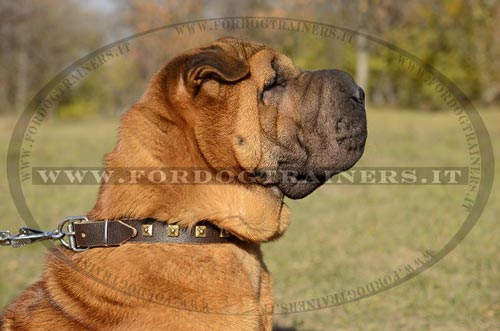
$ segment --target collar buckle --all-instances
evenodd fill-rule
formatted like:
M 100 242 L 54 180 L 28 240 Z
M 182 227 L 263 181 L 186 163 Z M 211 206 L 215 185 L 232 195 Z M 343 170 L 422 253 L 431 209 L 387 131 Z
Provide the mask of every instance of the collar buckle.
M 89 222 L 88 218 L 84 215 L 79 216 L 72 216 L 64 218 L 62 222 L 58 225 L 58 231 L 68 237 L 67 241 L 63 239 L 65 237 L 59 239 L 62 245 L 71 250 L 75 252 L 79 252 L 88 250 L 90 248 L 81 248 L 77 245 L 75 237 L 76 233 L 75 234 L 74 223 L 78 223 Z

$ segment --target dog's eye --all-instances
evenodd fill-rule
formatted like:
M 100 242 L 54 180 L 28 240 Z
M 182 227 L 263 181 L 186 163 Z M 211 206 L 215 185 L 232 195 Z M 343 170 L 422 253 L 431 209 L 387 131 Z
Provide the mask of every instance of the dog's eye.
M 282 91 L 286 85 L 286 83 L 284 79 L 282 79 L 276 75 L 275 76 L 271 78 L 267 81 L 265 82 L 262 90 L 259 94 L 259 100 L 262 101 L 266 96 L 277 95 L 276 93 L 278 93 Z
M 276 86 L 276 75 L 264 82 L 264 85 L 262 89 L 259 93 L 259 101 L 263 101 L 264 93 L 270 90 L 275 86 Z
M 270 89 L 274 86 L 276 85 L 277 80 L 276 75 L 264 83 L 263 91 L 269 90 Z

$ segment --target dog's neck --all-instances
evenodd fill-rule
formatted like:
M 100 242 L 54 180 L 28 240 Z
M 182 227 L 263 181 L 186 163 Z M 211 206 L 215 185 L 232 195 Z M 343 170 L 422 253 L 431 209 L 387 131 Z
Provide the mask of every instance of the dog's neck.
M 229 184 L 212 183 L 200 184 L 153 184 L 139 185 L 101 184 L 97 201 L 88 217 L 92 219 L 119 219 L 124 217 L 143 218 L 149 217 L 189 227 L 202 220 L 206 220 L 246 241 L 257 243 L 271 240 L 277 238 L 286 230 L 289 220 L 289 211 L 282 199 L 282 195 L 269 188 L 258 185 L 245 185 L 236 182 Z M 165 109 L 164 105 L 154 104 L 155 98 L 148 96 L 148 104 L 139 102 L 123 116 L 119 132 L 119 140 L 113 151 L 105 157 L 106 169 L 114 172 L 135 169 L 163 169 L 189 167 L 201 169 L 209 169 L 198 148 L 192 128 L 184 127 L 188 124 L 166 112 L 158 112 Z

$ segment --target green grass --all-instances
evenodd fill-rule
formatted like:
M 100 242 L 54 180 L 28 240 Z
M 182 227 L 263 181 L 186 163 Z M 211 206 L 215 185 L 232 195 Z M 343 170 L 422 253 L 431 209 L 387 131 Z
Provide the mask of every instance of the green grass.
M 465 192 L 465 186 L 390 186 L 329 185 L 323 187 L 307 198 L 299 201 L 287 201 L 292 211 L 292 224 L 284 237 L 279 241 L 264 245 L 265 259 L 273 275 L 274 291 L 277 303 L 286 303 L 328 295 L 367 284 L 410 262 L 426 250 L 437 251 L 445 244 L 461 225 L 466 214 L 460 206 Z M 500 251 L 498 223 L 500 216 L 500 184 L 496 182 L 488 205 L 479 222 L 465 240 L 443 260 L 422 274 L 398 287 L 369 298 L 342 306 L 312 312 L 277 316 L 275 320 L 281 326 L 295 327 L 300 330 L 497 330 L 500 323 Z M 457 124 L 456 118 L 448 113 L 422 113 L 403 111 L 372 111 L 368 113 L 369 135 L 366 151 L 358 166 L 466 166 L 468 157 L 464 138 Z M 81 121 L 66 121 L 50 120 L 44 123 L 34 148 L 33 164 L 40 166 L 60 165 L 89 166 L 102 164 L 102 155 L 114 146 L 118 119 L 89 119 Z M 93 206 L 97 186 L 33 186 L 25 184 L 29 205 L 35 217 L 44 228 L 53 228 L 64 216 L 84 213 Z M 0 306 L 4 306 L 27 286 L 39 277 L 46 251 L 40 244 L 20 249 L 0 247 Z M 11 200 L 6 181 L 5 166 L 6 150 L 15 118 L 0 118 L 0 202 L 0 228 L 16 229 L 23 224 Z M 482 113 L 499 157 L 500 131 L 500 112 L 490 111 Z M 497 165 L 495 175 L 500 176 L 500 169 Z

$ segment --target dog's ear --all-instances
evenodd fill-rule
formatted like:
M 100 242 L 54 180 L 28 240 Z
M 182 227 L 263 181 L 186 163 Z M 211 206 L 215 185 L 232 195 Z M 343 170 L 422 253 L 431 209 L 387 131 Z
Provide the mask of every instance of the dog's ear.
M 232 83 L 242 79 L 249 74 L 249 67 L 247 62 L 218 47 L 200 51 L 188 57 L 186 60 L 184 68 L 184 81 L 188 87 L 196 93 L 203 82 L 207 80 L 214 80 L 220 83 Z

